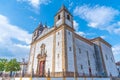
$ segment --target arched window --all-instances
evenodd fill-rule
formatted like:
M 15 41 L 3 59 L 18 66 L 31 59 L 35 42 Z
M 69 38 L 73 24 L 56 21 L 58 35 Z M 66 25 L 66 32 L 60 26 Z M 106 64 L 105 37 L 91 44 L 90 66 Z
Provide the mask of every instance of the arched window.
M 68 15 L 67 14 L 67 19 L 70 20 L 70 16 Z
M 58 15 L 58 20 L 60 20 L 60 15 Z

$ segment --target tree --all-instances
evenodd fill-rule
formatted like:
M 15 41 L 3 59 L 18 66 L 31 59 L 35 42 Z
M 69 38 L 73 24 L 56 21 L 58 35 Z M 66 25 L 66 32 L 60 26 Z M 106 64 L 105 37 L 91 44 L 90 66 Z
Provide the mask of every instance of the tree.
M 1 76 L 4 70 L 5 71 L 7 63 L 8 62 L 7 59 L 0 59 L 0 72 Z
M 15 71 L 15 72 L 20 70 L 20 66 L 19 61 L 18 63 L 16 59 L 11 59 L 7 64 L 6 71 L 10 71 L 10 78 L 12 76 L 12 72 Z

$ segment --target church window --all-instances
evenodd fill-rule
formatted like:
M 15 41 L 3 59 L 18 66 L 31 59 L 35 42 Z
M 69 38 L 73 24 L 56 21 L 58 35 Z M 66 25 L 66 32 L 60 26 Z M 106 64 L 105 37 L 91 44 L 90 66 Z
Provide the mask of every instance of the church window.
M 96 66 L 96 72 L 98 70 Z
M 59 54 L 58 53 L 57 58 L 59 58 Z
M 90 63 L 88 51 L 87 52 L 88 64 L 90 67 Z
M 88 60 L 88 64 L 90 67 L 90 60 Z
M 59 31 L 58 34 L 59 36 Z
M 70 34 L 70 32 L 68 31 L 69 36 Z
M 69 47 L 69 51 L 71 51 L 71 47 Z
M 83 69 L 83 65 L 79 65 L 81 66 L 81 71 Z
M 95 59 L 95 54 L 93 52 L 93 56 Z
M 79 53 L 81 53 L 81 49 L 79 47 Z
M 112 57 L 111 56 L 111 61 L 114 62 Z
M 108 60 L 107 54 L 106 56 L 105 54 L 106 60 Z
M 70 16 L 68 15 L 67 14 L 67 19 L 70 20 Z
M 87 57 L 89 60 L 89 55 L 87 50 Z
M 60 15 L 58 15 L 58 20 L 60 20 Z

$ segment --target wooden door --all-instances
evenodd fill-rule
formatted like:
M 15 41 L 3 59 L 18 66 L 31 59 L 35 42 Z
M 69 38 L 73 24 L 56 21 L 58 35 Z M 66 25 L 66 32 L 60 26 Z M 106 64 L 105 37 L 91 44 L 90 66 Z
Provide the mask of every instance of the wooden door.
M 40 61 L 39 71 L 39 75 L 42 76 L 44 76 L 44 73 L 45 61 Z

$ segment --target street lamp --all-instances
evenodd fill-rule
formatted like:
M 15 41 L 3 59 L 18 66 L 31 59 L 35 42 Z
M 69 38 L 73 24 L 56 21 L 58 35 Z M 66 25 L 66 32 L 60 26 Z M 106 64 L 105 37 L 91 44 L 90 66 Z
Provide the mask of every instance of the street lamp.
M 25 59 L 23 57 L 22 59 L 23 64 L 22 69 L 22 77 L 24 77 L 24 71 Z

